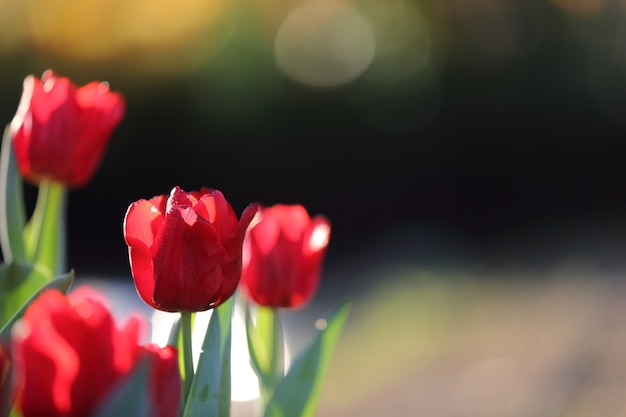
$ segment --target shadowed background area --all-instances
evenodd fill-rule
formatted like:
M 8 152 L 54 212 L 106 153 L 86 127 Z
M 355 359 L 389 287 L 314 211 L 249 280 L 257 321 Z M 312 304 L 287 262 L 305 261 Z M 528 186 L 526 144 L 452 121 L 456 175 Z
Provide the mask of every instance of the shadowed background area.
M 169 192 L 176 184 L 189 191 L 204 186 L 221 189 L 239 214 L 249 202 L 304 204 L 312 214 L 325 213 L 334 224 L 322 287 L 313 305 L 293 314 L 293 324 L 323 313 L 338 299 L 353 298 L 356 306 L 330 378 L 322 415 L 378 415 L 392 403 L 402 407 L 391 415 L 591 415 L 608 391 L 616 402 L 626 383 L 623 373 L 612 377 L 616 384 L 582 404 L 552 409 L 532 392 L 544 385 L 593 387 L 583 358 L 598 346 L 578 346 L 579 335 L 605 330 L 623 336 L 624 326 L 617 319 L 626 255 L 626 205 L 624 157 L 626 153 L 626 3 L 608 0 L 308 0 L 280 2 L 264 0 L 90 0 L 0 0 L 0 117 L 8 123 L 17 109 L 23 77 L 50 68 L 80 84 L 103 79 L 127 97 L 127 115 L 113 136 L 100 169 L 88 187 L 69 193 L 69 263 L 79 275 L 131 279 L 120 225 L 127 207 L 135 200 Z M 607 326 L 569 327 L 568 320 L 585 309 Z M 509 382 L 495 384 L 500 395 L 479 382 L 462 385 L 483 372 Z M 437 402 L 433 392 L 459 392 L 453 400 Z M 481 395 L 510 399 L 507 414 L 497 401 Z M 491 409 L 461 406 L 470 398 Z M 35 190 L 29 186 L 26 196 L 34 202 Z M 554 314 L 554 321 L 542 321 L 543 313 Z

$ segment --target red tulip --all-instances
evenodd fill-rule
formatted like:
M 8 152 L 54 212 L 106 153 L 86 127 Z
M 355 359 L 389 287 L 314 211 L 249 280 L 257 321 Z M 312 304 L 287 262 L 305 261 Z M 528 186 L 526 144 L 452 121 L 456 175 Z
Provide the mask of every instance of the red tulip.
M 311 219 L 303 205 L 276 205 L 261 210 L 258 215 L 258 222 L 249 227 L 244 246 L 244 259 L 242 277 L 242 287 L 257 304 L 274 308 L 281 307 L 297 307 L 303 305 L 312 297 L 318 285 L 322 261 L 327 248 L 331 227 L 327 219 L 321 215 Z
M 139 320 L 130 319 L 123 328 L 117 329 L 110 313 L 93 292 L 87 289 L 80 289 L 67 297 L 56 289 L 44 292 L 27 310 L 21 322 L 13 330 L 13 349 L 15 368 L 14 374 L 17 393 L 17 406 L 24 417 L 85 417 L 91 415 L 121 381 L 144 357 L 150 359 L 151 366 L 148 380 L 149 402 L 152 406 L 151 417 L 173 417 L 177 415 L 181 392 L 181 382 L 178 367 L 178 355 L 173 347 L 138 346 Z
M 68 78 L 56 76 L 52 71 L 47 70 L 40 80 L 33 76 L 26 77 L 20 103 L 16 114 L 11 123 L 11 131 L 16 158 L 23 177 L 34 183 L 38 183 L 43 179 L 57 181 L 72 187 L 79 187 L 84 185 L 90 180 L 98 166 L 112 132 L 122 119 L 125 111 L 125 101 L 121 95 L 110 91 L 107 83 L 92 82 L 78 89 Z
M 216 307 L 232 296 L 240 280 L 242 245 L 246 230 L 258 207 L 254 204 L 245 209 L 240 221 L 220 191 L 203 189 L 199 192 L 185 192 L 176 186 L 168 197 L 163 195 L 147 200 L 139 200 L 130 206 L 124 219 L 124 236 L 128 246 L 132 274 L 138 294 L 148 304 L 154 308 L 165 311 L 183 311 L 187 312 L 202 311 Z

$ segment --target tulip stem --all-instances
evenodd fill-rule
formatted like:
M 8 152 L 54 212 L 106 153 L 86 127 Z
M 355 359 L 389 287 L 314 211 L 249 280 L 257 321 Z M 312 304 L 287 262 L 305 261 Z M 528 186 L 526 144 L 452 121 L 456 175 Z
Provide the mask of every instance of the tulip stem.
M 259 306 L 257 313 L 257 318 L 263 322 L 262 326 L 266 328 L 266 344 L 269 356 L 269 366 L 268 373 L 262 384 L 261 394 L 264 405 L 267 406 L 278 384 L 285 374 L 284 365 L 284 338 L 280 310 L 263 306 Z
M 48 278 L 54 277 L 65 271 L 66 245 L 65 210 L 65 188 L 63 184 L 46 180 L 42 180 L 39 186 L 36 204 L 33 214 L 24 231 L 26 248 L 31 261 L 46 269 Z
M 183 394 L 183 401 L 185 404 L 190 391 L 194 373 L 192 349 L 192 312 L 181 312 L 182 327 L 181 325 L 183 353 L 184 371 Z
M 272 366 L 274 381 L 274 387 L 284 375 L 284 340 L 281 316 L 279 309 L 272 309 L 272 333 L 273 333 L 272 337 L 273 341 L 272 346 L 273 351 L 272 354 Z

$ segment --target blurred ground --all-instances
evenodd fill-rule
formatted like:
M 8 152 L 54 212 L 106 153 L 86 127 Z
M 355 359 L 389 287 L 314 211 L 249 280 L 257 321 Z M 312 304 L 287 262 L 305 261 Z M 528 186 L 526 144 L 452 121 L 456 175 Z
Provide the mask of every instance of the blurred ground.
M 311 336 L 315 321 L 343 300 L 352 300 L 353 309 L 333 358 L 317 417 L 349 416 L 510 417 L 622 417 L 626 408 L 626 292 L 624 259 L 626 236 L 610 221 L 610 226 L 582 222 L 575 228 L 539 228 L 502 243 L 488 255 L 475 250 L 460 237 L 421 227 L 408 227 L 379 236 L 374 242 L 354 249 L 353 257 L 329 258 L 319 293 L 309 307 L 283 315 L 292 352 L 297 352 Z M 133 292 L 129 278 L 108 282 L 104 286 L 123 284 L 121 288 L 107 287 L 125 314 L 137 307 L 148 313 Z M 252 402 L 234 403 L 233 416 L 254 416 L 258 410 Z M 241 378 L 233 376 L 234 389 L 241 389 Z
M 381 286 L 357 303 L 347 330 L 334 357 L 319 416 L 429 416 L 433 417 L 546 416 L 623 416 L 626 405 L 626 313 L 624 284 L 608 277 L 592 276 L 572 268 L 537 282 L 535 277 L 520 277 L 518 281 L 496 276 L 471 277 L 464 273 L 451 275 L 415 271 L 406 273 L 421 278 L 410 283 L 404 280 Z
M 447 240 L 414 229 L 408 234 L 391 234 L 361 258 L 363 266 L 358 272 L 364 288 L 354 300 L 354 309 L 333 360 L 318 417 L 343 416 L 515 417 L 556 417 L 623 416 L 626 405 L 626 286 L 623 267 L 625 235 L 619 236 L 617 228 L 582 222 L 577 227 L 552 229 L 545 225 L 543 234 L 536 229 L 504 242 L 488 256 L 473 259 L 471 249 L 459 244 L 460 239 Z M 329 271 L 322 293 L 330 297 L 339 290 L 332 288 L 333 271 Z M 376 267 L 372 264 L 377 253 L 392 261 Z M 352 278 L 353 290 L 360 280 Z

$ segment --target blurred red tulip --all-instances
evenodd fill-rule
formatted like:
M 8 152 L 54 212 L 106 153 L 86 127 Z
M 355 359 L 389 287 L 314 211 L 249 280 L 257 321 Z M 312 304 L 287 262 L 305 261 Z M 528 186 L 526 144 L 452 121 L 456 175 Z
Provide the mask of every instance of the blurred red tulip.
M 261 210 L 247 233 L 244 248 L 244 256 L 242 278 L 242 287 L 257 304 L 274 308 L 283 307 L 299 307 L 311 299 L 318 285 L 322 261 L 327 248 L 331 227 L 329 222 L 324 216 L 317 216 L 311 219 L 303 205 L 276 205 Z
M 239 282 L 241 274 L 241 253 L 245 232 L 257 209 L 255 204 L 245 209 L 239 222 L 235 213 L 220 191 L 203 189 L 199 192 L 185 192 L 176 186 L 168 197 L 163 195 L 133 203 L 127 211 L 124 222 L 124 236 L 128 246 L 132 274 L 138 294 L 148 304 L 154 308 L 165 311 L 182 311 L 187 312 L 202 311 L 216 307 L 232 296 Z
M 120 123 L 125 111 L 125 101 L 121 95 L 110 91 L 107 83 L 92 82 L 78 89 L 68 78 L 56 76 L 52 71 L 47 70 L 40 80 L 31 75 L 26 77 L 20 104 L 10 126 L 16 158 L 23 177 L 32 183 L 39 183 L 43 178 L 59 182 L 71 187 L 81 187 L 91 179 L 99 164 L 113 130 Z
M 84 417 L 91 415 L 126 375 L 144 358 L 150 359 L 151 366 L 148 381 L 152 417 L 172 417 L 177 416 L 181 393 L 181 381 L 178 366 L 178 356 L 176 350 L 170 347 L 142 346 L 138 344 L 139 320 L 130 319 L 123 328 L 118 329 L 110 312 L 98 299 L 99 295 L 87 288 L 82 288 L 67 296 L 56 290 L 45 291 L 27 310 L 21 322 L 13 328 L 14 381 L 17 397 L 17 406 L 23 417 L 47 416 Z

